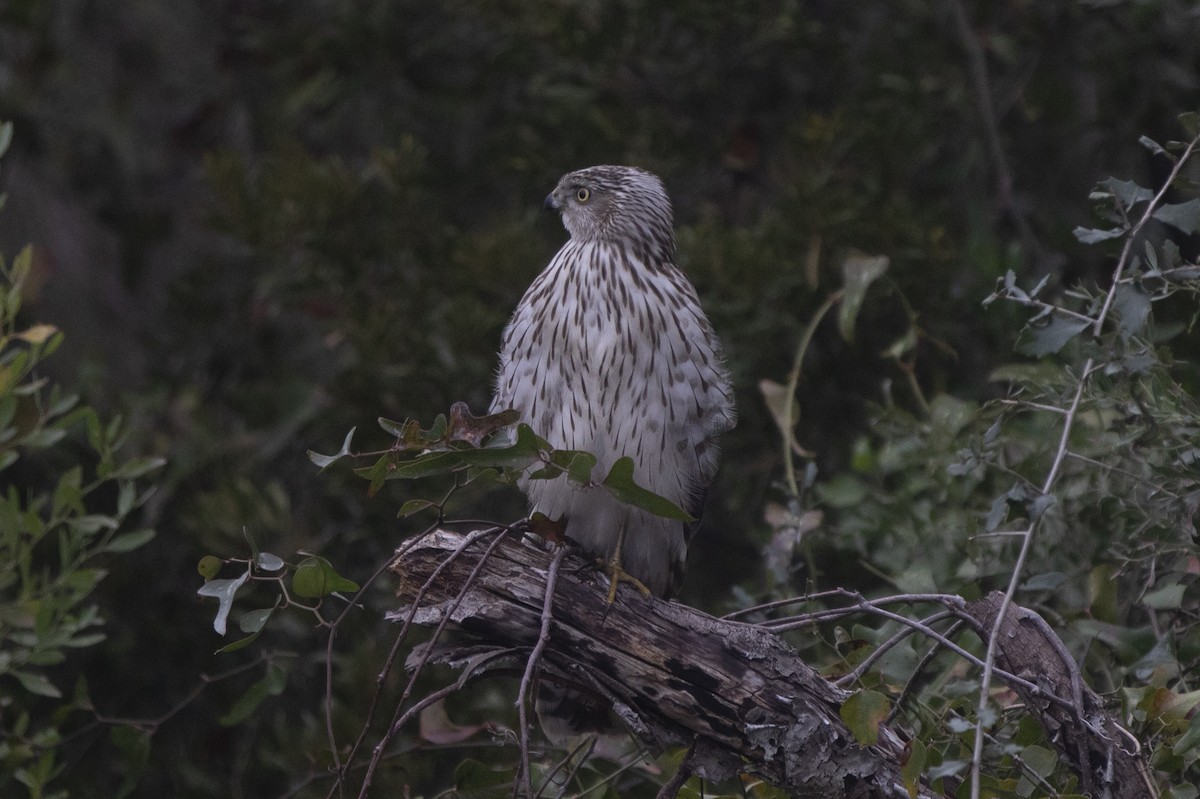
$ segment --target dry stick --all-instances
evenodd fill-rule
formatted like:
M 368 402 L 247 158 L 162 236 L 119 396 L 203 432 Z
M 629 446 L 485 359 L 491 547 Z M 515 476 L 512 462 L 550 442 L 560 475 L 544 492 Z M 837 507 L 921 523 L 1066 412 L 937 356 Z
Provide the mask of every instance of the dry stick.
M 934 640 L 968 662 L 983 668 L 986 662 L 955 643 L 946 636 L 929 627 L 924 623 L 893 612 L 884 610 L 867 600 L 862 600 L 858 605 L 836 610 L 838 617 L 855 612 L 871 613 L 900 623 Z M 1037 693 L 1048 701 L 1069 708 L 1073 707 L 1070 701 L 1043 691 L 1039 686 L 1019 676 L 998 668 L 993 667 L 993 671 L 1007 682 L 1018 685 Z M 776 633 L 811 625 L 814 618 L 826 614 L 811 614 L 800 621 L 785 620 L 772 624 L 763 624 L 758 626 Z M 973 622 L 972 618 L 966 615 L 954 603 L 946 603 L 956 616 Z M 951 597 L 960 602 L 961 598 Z
M 93 716 L 96 724 L 130 726 L 144 732 L 154 733 L 162 725 L 171 719 L 199 697 L 209 685 L 225 680 L 251 670 L 264 663 L 269 663 L 278 655 L 263 651 L 254 660 L 213 675 L 201 674 L 198 681 L 188 693 L 165 712 L 152 719 L 142 719 L 108 716 L 93 710 Z M 90 722 L 82 729 L 62 739 L 66 743 L 94 728 Z
M 692 760 L 697 749 L 698 738 L 694 738 L 686 753 L 676 773 L 661 788 L 656 795 L 656 799 L 674 799 L 683 785 L 692 774 Z
M 579 762 L 584 762 L 589 758 L 598 740 L 598 736 L 592 735 L 583 739 L 564 755 L 545 776 L 535 795 L 535 799 L 541 796 L 546 789 L 551 783 L 555 775 L 566 766 L 574 762 L 577 754 L 584 753 Z M 565 792 L 566 787 L 578 769 L 578 764 L 566 774 L 561 792 Z M 583 752 L 586 746 L 587 751 Z
M 421 537 L 414 536 L 401 544 L 368 579 L 338 616 L 330 625 L 329 634 L 326 645 L 325 666 L 325 714 L 326 732 L 335 773 L 341 775 L 343 767 L 339 754 L 333 724 L 333 649 L 338 627 L 346 616 L 368 589 L 387 569 L 390 564 L 397 556 L 401 555 Z M 335 786 L 340 785 L 340 777 L 335 782 Z M 351 758 L 354 752 L 352 748 Z
M 939 642 L 934 642 L 913 670 L 893 704 L 892 708 L 885 719 L 884 724 L 890 726 L 899 712 L 910 693 L 914 691 L 915 680 L 925 669 L 942 648 Z M 948 628 L 945 634 L 947 638 L 950 638 L 967 623 L 961 618 Z
M 1013 599 L 1032 545 L 1035 530 L 1043 514 L 1038 514 L 1023 533 L 1023 541 L 995 622 L 989 635 L 983 665 L 976 722 L 971 774 L 971 799 L 979 799 L 984 730 L 983 721 L 988 706 L 990 686 L 995 665 L 1000 630 Z M 1093 365 L 1093 359 L 1089 358 L 1080 377 L 1076 393 L 1066 414 L 1058 448 L 1054 461 L 1041 490 L 1041 496 L 1048 495 L 1059 473 L 1066 454 L 1068 440 L 1076 413 L 1081 402 L 1082 394 Z M 1090 782 L 1090 771 L 1085 762 L 1080 764 L 1080 772 L 1085 784 Z
M 846 674 L 833 682 L 840 687 L 857 680 L 891 649 L 905 639 L 918 631 L 906 626 L 880 645 L 857 666 Z M 921 623 L 928 626 L 948 618 L 956 618 L 956 614 L 948 609 L 924 618 Z M 956 621 L 955 625 L 962 624 Z
M 400 709 L 411 693 L 421 672 L 431 656 L 434 648 L 430 646 L 425 651 L 420 661 L 414 668 L 410 679 L 397 703 L 397 708 L 389 727 L 375 748 L 357 799 L 365 799 L 374 774 L 387 746 L 411 715 L 407 713 L 401 714 Z M 504 528 L 493 528 L 490 532 L 498 532 L 494 540 L 488 547 L 465 581 L 458 595 L 442 619 L 431 637 L 431 643 L 438 640 L 454 612 L 462 602 L 481 570 L 504 537 Z M 433 581 L 435 574 L 446 564 L 441 564 L 423 587 L 422 591 Z M 447 561 L 451 560 L 463 551 L 468 544 L 464 543 Z
M 861 593 L 842 588 L 834 588 L 805 595 L 777 600 L 748 608 L 733 611 L 719 618 L 727 622 L 754 612 L 773 610 L 795 604 L 801 604 L 836 597 L 852 600 L 857 604 L 843 608 L 828 609 L 788 618 L 792 621 L 811 617 L 815 620 L 819 618 L 825 618 L 827 614 L 848 615 L 859 611 L 865 603 L 873 607 L 890 604 L 910 604 L 924 602 L 952 607 L 961 602 L 961 597 L 952 594 L 930 593 L 911 593 L 891 595 L 868 601 Z M 772 624 L 774 620 L 758 623 L 758 626 L 765 626 Z
M 533 676 L 550 636 L 553 601 L 559 568 L 568 548 L 564 545 L 560 545 L 552 560 L 548 570 L 543 605 L 539 637 L 529 657 L 520 683 L 517 701 L 520 729 L 520 749 L 521 757 L 518 767 L 519 773 L 513 783 L 513 798 L 517 796 L 518 787 L 523 780 L 526 794 L 530 799 L 534 797 L 531 778 L 529 751 L 528 693 Z
M 979 799 L 983 740 L 983 717 L 987 709 L 989 692 L 998 646 L 998 637 L 1020 580 L 1040 518 L 1039 514 L 1024 532 L 1024 539 L 1006 591 L 988 639 L 980 690 L 971 767 L 971 799 Z M 1113 275 L 1113 286 L 1117 284 L 1127 267 L 1134 242 L 1153 214 L 1186 162 L 1200 142 L 1200 135 L 1196 135 L 1177 160 L 1172 171 L 1160 189 L 1150 201 L 1138 222 L 1128 234 Z M 1063 429 L 1055 459 L 1043 485 L 1041 495 L 1046 496 L 1056 481 L 1067 454 L 1068 439 L 1081 401 L 1083 390 L 1093 370 L 1094 359 L 1089 358 L 1084 366 L 1075 395 L 1064 419 Z M 1115 290 L 1110 290 L 1093 326 L 1093 335 L 1099 336 L 1115 296 Z M 1090 791 L 1092 774 L 1086 761 L 1078 764 L 1084 792 Z
M 343 773 L 353 762 L 374 720 L 384 683 L 389 673 L 401 646 L 405 640 L 422 598 L 431 586 L 433 582 L 447 566 L 473 543 L 486 535 L 495 533 L 497 527 L 475 531 L 468 535 L 459 549 L 448 557 L 430 576 L 418 592 L 414 604 L 395 639 L 382 668 L 376 679 L 376 686 L 371 698 L 366 718 L 352 747 L 346 758 L 345 765 L 338 764 L 337 779 L 327 795 L 327 799 L 333 796 L 334 791 L 340 788 Z M 396 550 L 396 554 L 402 554 L 423 538 L 428 531 L 407 540 Z M 327 663 L 331 661 L 331 652 L 327 652 Z

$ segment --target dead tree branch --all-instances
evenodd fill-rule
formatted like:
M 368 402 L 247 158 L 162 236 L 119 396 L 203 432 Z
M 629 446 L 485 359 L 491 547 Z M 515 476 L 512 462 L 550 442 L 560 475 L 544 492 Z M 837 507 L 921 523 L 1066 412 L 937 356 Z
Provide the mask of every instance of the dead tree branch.
M 999 592 L 993 592 L 985 597 L 966 604 L 965 609 L 979 629 L 997 631 L 997 661 L 1005 670 L 1035 683 L 1040 690 L 1034 691 L 1016 681 L 1008 684 L 1046 730 L 1047 738 L 1080 777 L 1082 792 L 1093 796 L 1149 799 L 1159 794 L 1142 758 L 1140 743 L 1106 711 L 1099 696 L 1084 684 L 1074 660 L 1061 641 L 1045 621 L 1033 611 L 1010 603 L 1002 625 L 995 625 L 1005 596 Z M 1054 696 L 1071 699 L 1069 707 L 1047 700 Z
M 543 631 L 546 583 L 553 555 L 514 537 L 504 541 L 481 563 L 484 545 L 463 546 L 464 535 L 441 530 L 428 534 L 398 557 L 391 568 L 400 578 L 398 596 L 408 604 L 392 615 L 430 627 L 449 621 L 462 632 L 453 644 L 439 643 L 434 658 L 459 664 L 477 663 L 482 654 L 517 648 L 523 657 L 541 642 L 540 679 L 603 696 L 632 733 L 654 752 L 673 746 L 692 746 L 689 767 L 705 779 L 718 780 L 749 771 L 798 797 L 829 799 L 910 799 L 901 771 L 907 751 L 900 737 L 884 726 L 874 746 L 860 745 L 838 715 L 849 693 L 825 680 L 773 632 L 757 625 L 718 619 L 678 603 L 643 598 L 637 591 L 623 591 L 609 608 L 601 581 L 590 564 L 571 554 L 558 571 L 549 637 Z M 1027 698 L 1032 711 L 1064 745 L 1063 753 L 1073 762 L 1081 751 L 1106 755 L 1118 774 L 1138 774 L 1135 742 L 1104 714 L 1098 698 L 1085 690 L 1079 712 L 1042 696 Z M 1045 684 L 1046 668 L 1023 671 L 1027 664 L 1015 653 L 1007 624 L 1001 656 L 1016 674 L 1028 675 L 1051 694 L 1070 699 L 1072 682 Z M 992 627 L 983 600 L 954 609 L 984 634 Z M 1108 795 L 1122 799 L 1155 796 L 1141 776 L 1135 785 L 1116 784 Z M 1060 652 L 1039 639 L 1033 648 L 1061 665 Z M 930 799 L 939 795 L 922 784 L 914 795 Z M 1014 622 L 1019 633 L 1043 628 Z M 509 657 L 508 667 L 523 670 L 524 662 Z M 1095 740 L 1100 732 L 1110 736 L 1107 745 Z M 424 660 L 430 651 L 411 655 Z M 466 592 L 462 585 L 474 573 Z

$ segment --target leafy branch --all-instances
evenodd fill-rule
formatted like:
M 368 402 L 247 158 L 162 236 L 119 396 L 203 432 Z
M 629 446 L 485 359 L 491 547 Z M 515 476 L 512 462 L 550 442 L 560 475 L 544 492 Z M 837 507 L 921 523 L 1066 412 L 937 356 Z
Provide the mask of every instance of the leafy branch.
M 1169 206 L 1162 203 L 1166 193 L 1174 187 L 1182 169 L 1200 143 L 1197 114 L 1188 114 L 1180 118 L 1192 137 L 1177 156 L 1145 137 L 1142 145 L 1175 161 L 1171 173 L 1155 193 L 1127 181 L 1106 180 L 1092 198 L 1114 202 L 1117 226 L 1108 230 L 1076 229 L 1076 235 L 1083 243 L 1095 243 L 1124 236 L 1124 244 L 1112 275 L 1112 289 L 1102 293 L 1103 300 L 1098 309 L 1085 314 L 1036 299 L 1046 280 L 1027 294 L 1016 287 L 1011 271 L 1000 289 L 984 303 L 1001 298 L 1040 309 L 1030 325 L 1048 319 L 1049 323 L 1033 330 L 1033 345 L 1026 350 L 1035 356 L 1056 352 L 1089 326 L 1094 337 L 1101 336 L 1116 301 L 1124 287 L 1132 284 L 1129 272 L 1140 267 L 1132 255 L 1146 225 L 1154 218 L 1188 235 L 1200 231 L 1200 198 Z M 1014 534 L 1021 543 L 986 650 L 976 710 L 974 745 L 971 761 L 971 796 L 976 799 L 980 796 L 985 722 L 988 712 L 1000 630 L 1021 583 L 1039 525 L 1055 499 L 1051 493 L 1060 476 L 1064 462 L 1071 456 L 1070 441 L 1090 378 L 1111 364 L 1099 360 L 1110 351 L 1102 350 L 1088 356 L 1078 374 L 1073 395 L 1062 413 L 1062 427 L 1053 459 L 1036 496 L 1029 501 L 1029 525 Z M 1149 303 L 1146 299 L 1144 313 L 1124 313 L 1119 330 L 1125 339 L 1141 331 L 1148 317 Z M 1198 275 L 1177 265 L 1178 250 L 1167 254 L 1174 262 L 1171 276 L 1195 279 Z M 1129 224 L 1129 213 L 1138 205 L 1145 205 L 1136 223 Z M 1093 792 L 1090 773 L 1082 773 L 1084 792 Z M 1164 273 L 1154 269 L 1143 273 L 1159 277 Z

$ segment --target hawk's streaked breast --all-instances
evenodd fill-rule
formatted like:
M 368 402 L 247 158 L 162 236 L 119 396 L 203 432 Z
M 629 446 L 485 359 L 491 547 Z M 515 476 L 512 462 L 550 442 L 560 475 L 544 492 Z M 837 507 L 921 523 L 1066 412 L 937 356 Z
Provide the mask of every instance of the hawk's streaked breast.
M 634 481 L 695 514 L 717 466 L 716 436 L 734 426 L 734 399 L 718 343 L 690 282 L 674 263 L 675 242 L 670 202 L 658 177 L 638 168 L 599 165 L 564 176 L 545 202 L 560 212 L 571 237 L 526 292 L 504 334 L 493 411 L 511 407 L 555 448 L 588 450 L 598 457 L 595 478 L 601 480 L 619 457 L 630 456 L 635 463 Z M 524 482 L 532 509 L 566 521 L 566 534 L 592 553 L 611 559 L 620 529 L 626 530 L 621 560 L 625 569 L 659 595 L 669 595 L 681 579 L 687 540 L 685 525 L 615 501 L 603 488 L 582 489 L 561 480 Z

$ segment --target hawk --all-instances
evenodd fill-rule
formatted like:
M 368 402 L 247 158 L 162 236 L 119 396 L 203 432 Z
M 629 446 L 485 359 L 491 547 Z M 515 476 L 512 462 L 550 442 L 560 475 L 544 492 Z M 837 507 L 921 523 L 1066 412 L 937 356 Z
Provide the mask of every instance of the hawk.
M 546 208 L 559 212 L 570 238 L 528 289 L 504 332 L 492 411 L 512 409 L 555 449 L 587 450 L 598 458 L 593 477 L 602 480 L 617 460 L 626 455 L 634 462 L 634 481 L 698 517 L 703 496 L 718 466 L 717 437 L 735 425 L 734 397 L 718 340 L 699 303 L 695 289 L 676 263 L 672 207 L 660 178 L 638 167 L 605 165 L 582 169 L 563 176 L 545 201 Z M 658 596 L 671 596 L 682 581 L 690 526 L 622 503 L 600 488 L 585 488 L 558 479 L 523 481 L 531 510 L 564 522 L 566 536 L 590 553 L 606 560 L 613 578 L 608 599 L 612 601 L 619 580 L 631 577 Z

